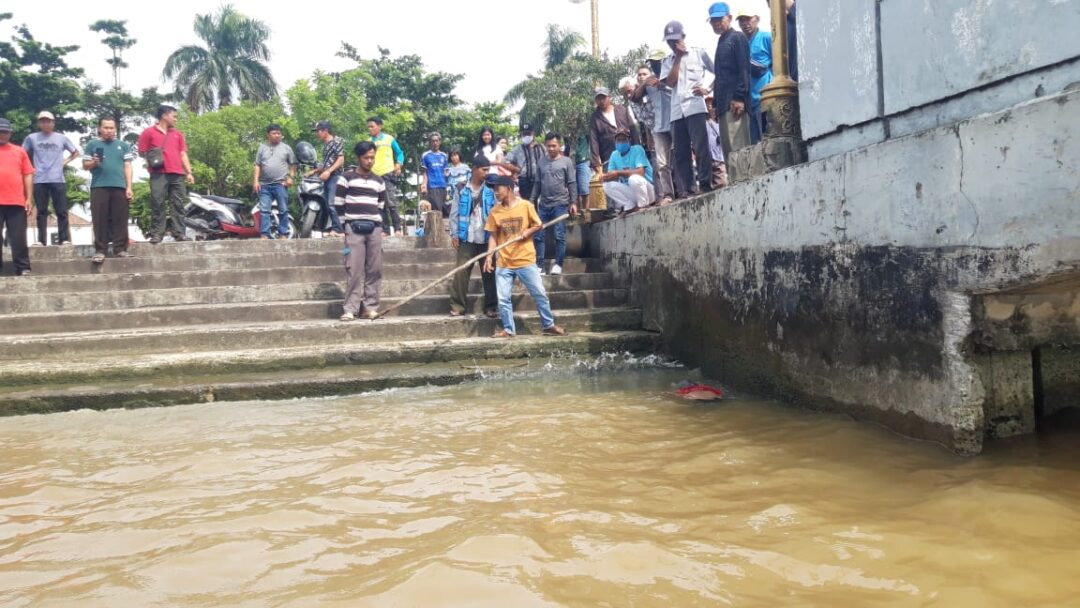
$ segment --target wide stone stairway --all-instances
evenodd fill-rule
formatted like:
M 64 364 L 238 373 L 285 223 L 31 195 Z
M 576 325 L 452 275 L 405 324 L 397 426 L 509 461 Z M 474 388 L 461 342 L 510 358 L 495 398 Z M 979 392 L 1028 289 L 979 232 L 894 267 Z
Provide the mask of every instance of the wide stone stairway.
M 571 333 L 566 337 L 544 337 L 532 299 L 518 286 L 514 297 L 519 336 L 511 340 L 490 339 L 499 322 L 482 316 L 479 271 L 474 269 L 467 317 L 450 317 L 445 283 L 382 319 L 341 322 L 344 273 L 339 239 L 309 240 L 191 242 L 132 245 L 130 259 L 109 258 L 101 267 L 90 264 L 91 247 L 52 247 L 31 249 L 33 277 L 12 277 L 8 253 L 5 275 L 0 277 L 0 415 L 60 411 L 81 408 L 137 407 L 246 399 L 275 399 L 342 394 L 387 388 L 457 383 L 494 370 L 515 368 L 530 360 L 584 356 L 604 352 L 655 352 L 660 336 L 641 330 L 641 311 L 627 306 L 627 291 L 593 259 L 567 259 L 563 275 L 544 277 L 558 323 Z M 395 304 L 454 268 L 455 252 L 448 248 L 424 248 L 418 238 L 384 240 L 383 309 Z

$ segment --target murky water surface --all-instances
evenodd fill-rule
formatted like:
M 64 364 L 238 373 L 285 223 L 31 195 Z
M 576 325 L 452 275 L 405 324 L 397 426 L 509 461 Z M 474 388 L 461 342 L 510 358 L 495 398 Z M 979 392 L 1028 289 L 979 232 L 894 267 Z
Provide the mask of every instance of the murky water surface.
M 273 403 L 242 403 L 0 419 L 0 607 L 227 606 L 495 606 L 1080 606 L 1080 434 L 1066 433 L 997 445 L 982 457 L 967 460 L 867 425 L 748 399 L 707 406 L 676 400 L 666 394 L 684 372 L 655 370 L 599 374 L 562 374 L 343 398 Z

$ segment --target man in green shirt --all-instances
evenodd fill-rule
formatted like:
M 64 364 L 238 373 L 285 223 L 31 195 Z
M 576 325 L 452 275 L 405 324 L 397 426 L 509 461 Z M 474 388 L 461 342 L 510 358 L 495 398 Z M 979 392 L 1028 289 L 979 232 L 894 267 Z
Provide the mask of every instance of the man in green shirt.
M 99 138 L 88 143 L 83 158 L 83 169 L 91 172 L 90 197 L 94 237 L 95 254 L 92 259 L 93 264 L 104 263 L 110 240 L 116 257 L 131 257 L 127 250 L 129 239 L 128 230 L 129 204 L 133 197 L 132 186 L 132 161 L 135 155 L 131 147 L 123 141 L 116 138 L 117 128 L 114 119 L 106 117 L 100 119 L 98 128 Z

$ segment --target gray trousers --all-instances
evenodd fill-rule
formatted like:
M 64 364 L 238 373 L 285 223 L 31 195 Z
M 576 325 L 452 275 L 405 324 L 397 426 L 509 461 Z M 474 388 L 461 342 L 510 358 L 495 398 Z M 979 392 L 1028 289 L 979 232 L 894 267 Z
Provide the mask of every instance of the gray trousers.
M 171 208 L 171 216 L 169 220 L 169 227 L 175 239 L 185 239 L 185 230 L 179 219 L 183 215 L 183 211 L 187 201 L 185 175 L 179 174 L 152 173 L 150 177 L 151 209 L 151 221 L 149 237 L 162 238 L 166 231 L 166 202 Z
M 494 272 L 489 273 L 483 271 L 483 260 L 458 272 L 453 276 L 449 289 L 451 307 L 453 311 L 463 313 L 467 311 L 467 303 L 468 289 L 474 265 L 479 264 L 481 269 L 481 275 L 484 295 L 483 300 L 483 312 L 497 312 L 498 306 Z M 484 253 L 488 248 L 487 244 L 477 244 L 466 242 L 460 242 L 456 257 L 456 264 L 461 265 L 477 255 Z
M 656 161 L 655 174 L 655 181 L 657 198 L 674 197 L 675 193 L 671 166 L 673 150 L 673 144 L 670 132 L 652 133 L 655 147 L 654 152 Z
M 345 239 L 344 262 L 347 278 L 344 307 L 345 313 L 359 314 L 362 310 L 377 311 L 379 306 L 379 292 L 382 276 L 382 242 L 383 234 L 379 225 L 371 234 L 363 235 L 354 234 L 350 226 L 345 221 Z
M 746 112 L 737 120 L 733 119 L 732 113 L 728 110 L 718 117 L 719 131 L 719 142 L 725 158 L 726 163 L 732 152 L 751 145 L 750 128 L 750 117 Z

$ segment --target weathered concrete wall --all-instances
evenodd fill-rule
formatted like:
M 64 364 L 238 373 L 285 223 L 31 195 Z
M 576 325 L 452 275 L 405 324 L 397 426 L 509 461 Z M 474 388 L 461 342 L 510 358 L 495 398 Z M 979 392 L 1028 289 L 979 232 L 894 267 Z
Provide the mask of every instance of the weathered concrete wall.
M 1080 79 L 1080 0 L 940 0 L 920 2 L 913 0 L 819 0 L 799 4 L 800 84 L 802 127 L 812 160 L 1007 108 L 1022 102 L 1062 91 Z
M 1080 273 L 1080 94 L 1075 92 L 1037 101 L 1001 112 L 812 162 L 669 207 L 594 226 L 591 246 L 630 282 L 633 300 L 644 308 L 648 326 L 662 331 L 671 352 L 733 386 L 774 395 L 798 404 L 848 412 L 916 437 L 938 441 L 960 451 L 977 452 L 986 433 L 988 393 L 1006 409 L 1017 397 L 983 380 L 984 367 L 972 357 L 983 348 L 975 338 L 993 330 L 979 325 L 986 295 Z M 1012 417 L 1017 425 L 1030 423 L 1024 411 Z

